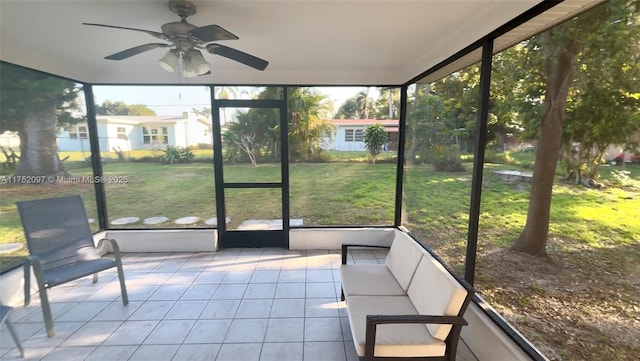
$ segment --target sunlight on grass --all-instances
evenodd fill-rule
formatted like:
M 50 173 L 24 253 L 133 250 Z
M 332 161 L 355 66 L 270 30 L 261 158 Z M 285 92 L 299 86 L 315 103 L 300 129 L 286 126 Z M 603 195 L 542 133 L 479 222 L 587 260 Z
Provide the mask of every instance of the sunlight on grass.
M 290 217 L 303 219 L 305 226 L 324 225 L 392 225 L 394 218 L 396 168 L 394 163 L 294 163 L 290 165 Z M 152 162 L 113 162 L 103 164 L 105 175 L 129 176 L 126 184 L 105 184 L 109 219 L 130 216 L 143 218 L 162 215 L 172 219 L 193 215 L 202 219 L 195 227 L 205 227 L 204 220 L 215 216 L 215 197 L 213 167 L 210 163 L 168 165 Z M 576 240 L 595 247 L 602 247 L 611 244 L 631 244 L 640 239 L 639 194 L 631 189 L 607 188 L 596 190 L 556 181 L 552 203 L 550 231 L 551 236 Z M 406 167 L 403 189 L 404 225 L 419 236 L 439 246 L 464 250 L 468 227 L 468 215 L 471 197 L 471 173 L 435 173 L 429 164 Z M 480 237 L 483 241 L 506 247 L 516 239 L 526 220 L 530 188 L 528 184 L 508 184 L 490 175 L 491 171 L 504 165 L 486 164 L 481 201 Z M 96 217 L 95 192 L 91 184 L 76 185 L 30 186 L 0 185 L 0 242 L 25 242 L 14 202 L 21 200 L 80 193 L 87 203 L 87 210 L 91 217 Z M 269 204 L 280 204 L 281 194 L 259 191 L 255 192 L 230 192 L 228 208 L 236 213 L 233 222 L 252 217 L 279 217 L 280 209 Z M 225 181 L 275 182 L 280 180 L 280 166 L 271 164 L 258 165 L 238 164 L 225 166 Z M 91 169 L 87 163 L 78 162 L 68 169 L 74 175 L 91 175 Z M 640 175 L 639 166 L 628 166 L 634 176 Z M 155 227 L 177 227 L 169 222 Z M 143 227 L 141 222 L 130 227 Z

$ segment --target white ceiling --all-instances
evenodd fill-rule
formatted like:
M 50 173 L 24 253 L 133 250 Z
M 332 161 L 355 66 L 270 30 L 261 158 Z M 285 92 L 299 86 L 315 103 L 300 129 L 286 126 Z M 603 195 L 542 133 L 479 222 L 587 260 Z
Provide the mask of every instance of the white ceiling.
M 198 12 L 187 20 L 197 26 L 216 24 L 237 35 L 241 39 L 224 41 L 219 43 L 268 60 L 270 65 L 262 72 L 224 58 L 205 53 L 205 57 L 213 66 L 212 74 L 186 80 L 189 83 L 226 84 L 369 85 L 400 85 L 419 75 L 540 2 L 536 0 L 478 0 L 364 1 L 360 0 L 326 1 L 297 0 L 279 1 L 237 1 L 193 1 Z M 174 74 L 166 72 L 156 63 L 168 49 L 155 49 L 121 61 L 104 60 L 106 56 L 137 45 L 160 41 L 145 33 L 116 29 L 84 26 L 82 21 L 159 31 L 162 24 L 180 19 L 168 9 L 166 0 L 139 0 L 135 1 L 101 0 L 69 1 L 0 0 L 0 59 L 84 82 L 106 84 L 167 84 L 186 83 Z M 504 48 L 568 17 L 583 11 L 601 0 L 568 0 L 526 24 L 520 29 L 504 36 L 496 49 Z M 449 73 L 478 59 L 477 54 L 446 68 Z

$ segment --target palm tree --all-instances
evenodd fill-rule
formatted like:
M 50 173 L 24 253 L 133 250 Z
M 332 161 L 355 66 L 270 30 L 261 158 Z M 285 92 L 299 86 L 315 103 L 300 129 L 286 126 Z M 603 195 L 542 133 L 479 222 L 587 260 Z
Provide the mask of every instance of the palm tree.
M 360 119 L 369 119 L 369 113 L 372 109 L 372 106 L 374 102 L 372 98 L 369 97 L 369 93 L 370 89 L 368 86 L 365 90 L 361 91 L 356 95 L 355 99 L 358 106 L 359 114 Z

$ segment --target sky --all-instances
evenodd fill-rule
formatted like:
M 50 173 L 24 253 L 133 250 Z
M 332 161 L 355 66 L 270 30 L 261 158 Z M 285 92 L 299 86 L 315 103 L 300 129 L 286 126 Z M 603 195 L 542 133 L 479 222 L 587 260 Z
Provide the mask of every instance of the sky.
M 210 107 L 209 87 L 205 86 L 135 86 L 93 86 L 95 100 L 97 104 L 102 104 L 105 100 L 118 101 L 122 101 L 127 104 L 145 104 L 158 115 L 180 115 L 185 111 L 189 111 L 194 108 L 199 109 Z M 334 102 L 334 109 L 337 110 L 344 101 L 349 98 L 366 89 L 366 87 L 316 87 L 320 92 L 325 95 Z M 373 87 L 370 90 L 370 96 L 375 99 L 378 95 L 378 89 Z

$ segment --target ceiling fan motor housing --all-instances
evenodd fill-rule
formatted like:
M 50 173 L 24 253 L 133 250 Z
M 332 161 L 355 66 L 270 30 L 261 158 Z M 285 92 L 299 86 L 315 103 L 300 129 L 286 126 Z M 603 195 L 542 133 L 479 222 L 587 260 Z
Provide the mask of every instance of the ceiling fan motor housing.
M 184 0 L 171 0 L 168 5 L 170 10 L 180 16 L 184 21 L 186 17 L 196 14 L 196 9 L 195 5 L 188 1 Z

